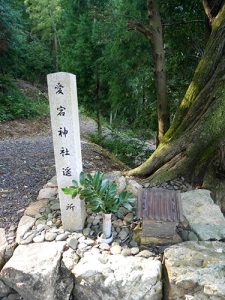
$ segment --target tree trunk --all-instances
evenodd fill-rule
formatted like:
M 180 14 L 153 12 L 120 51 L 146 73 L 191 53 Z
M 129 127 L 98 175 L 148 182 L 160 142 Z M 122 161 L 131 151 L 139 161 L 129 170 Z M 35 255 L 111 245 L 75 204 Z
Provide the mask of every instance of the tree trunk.
M 225 5 L 222 6 L 212 23 L 212 31 L 202 58 L 197 68 L 192 81 L 180 106 L 175 116 L 173 123 L 161 142 L 158 148 L 151 157 L 140 166 L 128 172 L 128 175 L 147 176 L 149 181 L 153 183 L 159 183 L 176 178 L 180 176 L 187 176 L 194 181 L 202 181 L 204 175 L 208 164 L 218 149 L 220 145 L 225 139 L 225 90 L 224 86 L 225 82 Z
M 151 45 L 153 54 L 153 60 L 155 72 L 155 80 L 157 100 L 158 129 L 157 130 L 157 146 L 162 138 L 169 128 L 169 108 L 167 96 L 166 74 L 165 59 L 165 55 L 161 19 L 158 6 L 157 4 L 157 0 L 147 0 L 147 8 L 148 12 L 149 24 L 145 25 L 139 22 L 131 20 L 128 23 L 128 27 L 133 30 L 139 31 L 145 35 L 149 41 Z
M 158 119 L 157 140 L 157 146 L 169 128 L 169 110 L 167 98 L 166 74 L 165 61 L 165 53 L 164 49 L 162 27 L 161 20 L 158 7 L 156 1 L 151 1 L 147 0 L 147 6 L 148 12 L 149 24 L 151 35 L 147 35 L 148 39 L 149 39 L 152 46 L 154 67 L 155 69 L 155 80 L 157 99 L 157 111 Z
M 98 135 L 101 136 L 102 134 L 101 115 L 100 117 L 100 98 L 99 96 L 100 84 L 98 76 L 98 74 L 97 72 L 96 79 L 96 84 L 95 95 L 96 107 L 96 111 L 97 123 Z

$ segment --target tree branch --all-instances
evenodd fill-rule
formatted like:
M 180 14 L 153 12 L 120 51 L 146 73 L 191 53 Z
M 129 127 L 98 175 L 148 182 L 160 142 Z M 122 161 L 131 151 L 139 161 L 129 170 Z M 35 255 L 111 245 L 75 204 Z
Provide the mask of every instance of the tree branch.
M 213 19 L 213 17 L 211 13 L 211 8 L 209 2 L 206 0 L 202 0 L 203 7 L 206 15 L 208 18 L 210 23 L 212 23 Z
M 151 33 L 148 27 L 141 23 L 135 20 L 129 20 L 128 23 L 128 28 L 129 30 L 133 30 L 143 33 L 144 35 L 149 36 Z

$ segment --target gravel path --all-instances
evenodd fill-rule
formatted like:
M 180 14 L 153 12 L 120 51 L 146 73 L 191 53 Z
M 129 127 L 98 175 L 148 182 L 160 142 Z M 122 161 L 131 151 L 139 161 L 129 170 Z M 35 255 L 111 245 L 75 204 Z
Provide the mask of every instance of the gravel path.
M 38 192 L 47 181 L 49 179 L 55 175 L 55 170 L 53 150 L 52 139 L 50 135 L 40 135 L 38 136 L 24 137 L 13 139 L 4 140 L 0 141 L 0 227 L 8 228 L 13 223 L 17 223 L 23 213 L 24 209 L 30 202 L 35 200 Z M 89 171 L 98 169 L 104 171 L 108 171 L 122 168 L 116 162 L 112 161 L 107 153 L 97 145 L 90 143 L 85 139 L 82 143 L 83 166 L 85 171 Z M 83 134 L 88 133 L 95 128 L 89 128 L 85 122 L 81 122 L 81 130 Z

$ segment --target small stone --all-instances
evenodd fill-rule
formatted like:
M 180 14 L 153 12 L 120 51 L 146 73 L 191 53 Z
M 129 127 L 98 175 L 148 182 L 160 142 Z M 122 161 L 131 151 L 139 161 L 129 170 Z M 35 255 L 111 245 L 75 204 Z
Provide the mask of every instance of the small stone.
M 112 244 L 112 246 L 119 246 L 119 243 L 114 241 Z
M 124 248 L 123 250 L 122 248 L 121 254 L 124 256 L 130 256 L 131 254 L 131 250 L 128 248 Z
M 87 219 L 87 223 L 92 223 L 95 218 L 93 217 L 95 216 L 89 216 Z
M 139 252 L 139 248 L 137 247 L 132 247 L 131 250 L 131 254 L 134 255 L 138 254 Z
M 85 250 L 77 249 L 76 251 L 78 256 L 82 258 L 84 255 Z
M 78 248 L 79 250 L 83 250 L 87 248 L 87 245 L 84 243 L 79 243 Z
M 118 227 L 122 227 L 123 225 L 123 221 L 121 219 L 117 219 L 119 220 L 116 220 L 112 222 L 113 226 Z
M 30 233 L 29 236 L 28 235 L 25 239 L 21 239 L 19 243 L 19 244 L 24 245 L 28 244 L 32 242 L 34 237 L 35 237 L 35 233 Z
M 109 244 L 105 243 L 101 243 L 99 246 L 100 249 L 103 250 L 109 250 L 110 248 Z
M 84 243 L 89 246 L 96 244 L 95 243 L 95 241 L 91 239 L 88 239 L 84 240 Z
M 39 192 L 38 198 L 37 198 L 38 200 L 43 199 L 54 199 L 56 197 L 57 193 L 57 188 L 44 188 L 45 189 L 41 189 Z
M 51 213 L 51 209 L 48 207 L 46 207 L 45 212 L 47 214 Z
M 56 210 L 60 210 L 60 203 L 58 202 L 55 203 L 51 205 L 51 210 L 56 211 Z
M 153 254 L 155 253 L 150 252 L 152 251 L 147 250 L 143 250 L 136 255 L 136 256 L 141 257 L 147 258 L 156 256 Z
M 112 231 L 113 238 L 115 238 L 118 234 L 115 230 L 113 233 Z
M 68 246 L 72 248 L 74 250 L 76 250 L 79 242 L 78 241 L 76 238 L 72 237 L 68 239 L 67 242 Z
M 40 243 L 44 241 L 45 237 L 44 233 L 43 233 L 39 235 L 34 237 L 33 240 L 33 242 L 38 243 Z
M 116 255 L 116 254 L 120 254 L 121 252 L 121 248 L 122 250 L 121 246 L 117 245 L 113 246 L 110 248 L 110 250 L 111 254 Z
M 36 228 L 37 232 L 40 232 L 48 228 L 45 224 L 38 224 Z
M 99 249 L 97 248 L 92 248 L 90 251 L 90 252 L 92 255 L 96 255 L 100 253 Z
M 55 223 L 56 226 L 58 227 L 62 225 L 62 221 L 58 219 Z
M 127 223 L 131 223 L 133 220 L 133 213 L 129 213 L 124 217 L 124 221 L 129 222 Z
M 198 241 L 199 240 L 197 236 L 194 232 L 191 231 L 188 235 L 188 240 L 191 241 Z
M 91 229 L 89 228 L 84 228 L 83 231 L 84 236 L 88 236 L 90 233 Z
M 15 231 L 17 228 L 17 226 L 15 225 L 11 225 L 9 229 L 9 231 Z
M 130 246 L 133 247 L 137 247 L 138 245 L 138 243 L 136 241 L 132 240 L 131 239 Z
M 61 233 L 63 234 L 59 234 L 56 238 L 56 241 L 63 241 L 67 239 L 69 234 L 67 233 Z
M 18 225 L 16 238 L 16 242 L 19 243 L 21 239 L 22 239 L 26 232 L 28 232 L 33 226 L 36 220 L 34 218 L 27 216 L 23 216 L 20 220 L 19 224 Z
M 101 222 L 100 221 L 99 219 L 94 219 L 92 223 L 94 227 L 95 226 L 97 225 Z
M 84 237 L 86 236 L 81 235 L 83 236 L 79 237 L 78 242 L 79 240 L 79 244 L 80 243 L 84 242 L 86 238 Z
M 79 255 L 75 254 L 74 254 L 73 258 L 74 264 L 77 264 L 78 263 L 80 259 Z
M 52 226 L 53 225 L 52 221 L 47 221 L 47 223 L 46 223 L 48 226 Z
M 9 231 L 9 234 L 8 232 L 7 237 L 15 237 L 15 232 L 13 231 Z
M 57 238 L 57 233 L 51 232 L 47 232 L 45 235 L 45 240 L 47 241 L 51 241 L 55 240 L 56 236 Z
M 50 221 L 53 217 L 53 214 L 51 213 L 48 214 L 48 218 Z
M 46 225 L 44 224 L 46 224 L 46 220 L 42 219 L 37 219 L 39 220 L 36 220 L 35 224 L 36 226 L 40 224 Z
M 122 241 L 126 239 L 128 235 L 129 234 L 125 231 L 127 230 L 122 229 L 119 234 L 118 236 Z

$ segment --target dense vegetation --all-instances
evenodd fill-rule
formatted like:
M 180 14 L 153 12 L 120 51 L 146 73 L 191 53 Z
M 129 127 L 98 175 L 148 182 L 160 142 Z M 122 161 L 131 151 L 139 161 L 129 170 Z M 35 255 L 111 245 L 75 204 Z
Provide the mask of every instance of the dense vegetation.
M 151 46 L 145 36 L 129 28 L 128 23 L 134 19 L 144 23 L 148 22 L 146 1 L 110 0 L 103 1 L 59 0 L 0 0 L 0 12 L 1 16 L 0 53 L 1 57 L 0 66 L 0 121 L 21 117 L 31 117 L 37 114 L 46 109 L 46 101 L 35 103 L 23 96 L 16 87 L 13 80 L 19 78 L 35 83 L 45 84 L 47 72 L 64 71 L 71 72 L 77 75 L 79 99 L 80 104 L 89 112 L 94 114 L 98 120 L 103 119 L 115 127 L 131 128 L 148 135 L 157 129 L 156 94 L 154 80 L 153 56 Z M 168 94 L 170 105 L 171 119 L 179 103 L 192 76 L 197 63 L 202 54 L 207 36 L 203 9 L 200 2 L 173 0 L 171 1 L 159 1 L 163 28 L 166 63 Z M 33 105 L 26 105 L 28 100 Z

